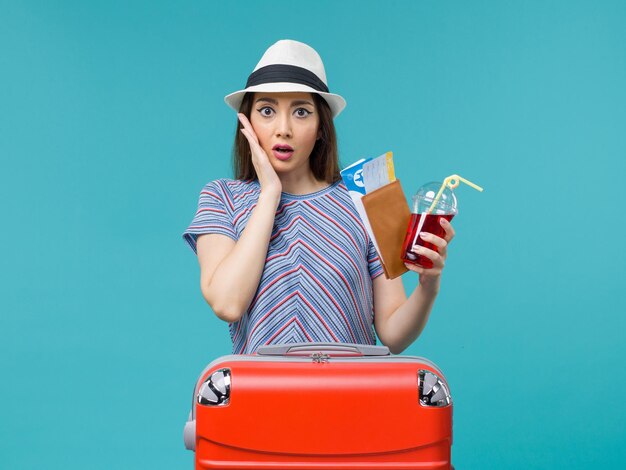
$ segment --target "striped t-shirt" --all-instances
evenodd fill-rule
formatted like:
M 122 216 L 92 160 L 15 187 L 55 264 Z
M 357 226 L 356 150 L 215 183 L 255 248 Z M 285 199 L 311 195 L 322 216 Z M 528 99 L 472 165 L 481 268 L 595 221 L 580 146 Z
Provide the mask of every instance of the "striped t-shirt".
M 374 344 L 372 280 L 383 272 L 375 249 L 362 223 L 344 184 L 337 182 L 324 189 L 307 195 L 282 194 L 276 213 L 265 264 L 258 288 L 248 310 L 239 321 L 229 324 L 234 354 L 249 354 L 262 345 L 301 342 L 332 342 Z M 257 180 L 249 181 L 222 179 L 207 183 L 200 195 L 197 213 L 183 236 L 195 253 L 197 237 L 202 234 L 222 234 L 237 241 L 245 228 L 260 195 L 260 186 Z

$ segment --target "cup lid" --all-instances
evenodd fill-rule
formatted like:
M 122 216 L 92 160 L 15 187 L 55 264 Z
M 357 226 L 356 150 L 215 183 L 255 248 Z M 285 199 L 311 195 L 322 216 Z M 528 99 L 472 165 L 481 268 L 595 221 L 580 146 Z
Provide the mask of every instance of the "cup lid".
M 413 213 L 419 213 L 428 212 L 434 201 L 442 185 L 440 182 L 430 182 L 420 187 L 413 197 Z M 440 197 L 432 211 L 433 214 L 455 214 L 458 212 L 457 205 L 457 199 L 453 191 L 449 188 L 445 187 Z

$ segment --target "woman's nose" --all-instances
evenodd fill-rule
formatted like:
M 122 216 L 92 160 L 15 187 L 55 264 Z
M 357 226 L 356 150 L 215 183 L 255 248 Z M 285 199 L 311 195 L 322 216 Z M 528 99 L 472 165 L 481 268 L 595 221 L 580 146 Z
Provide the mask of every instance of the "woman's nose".
M 291 120 L 289 114 L 284 114 L 276 120 L 276 135 L 283 137 L 292 137 Z

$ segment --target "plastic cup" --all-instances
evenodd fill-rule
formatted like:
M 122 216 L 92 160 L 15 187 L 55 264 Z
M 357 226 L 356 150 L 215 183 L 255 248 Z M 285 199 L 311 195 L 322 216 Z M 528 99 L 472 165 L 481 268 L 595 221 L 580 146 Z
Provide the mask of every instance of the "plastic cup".
M 445 230 L 439 221 L 443 218 L 450 222 L 457 213 L 457 200 L 453 191 L 446 186 L 436 204 L 432 207 L 435 198 L 443 183 L 438 182 L 432 182 L 422 186 L 413 197 L 413 204 L 411 216 L 402 249 L 402 260 L 407 263 L 416 265 L 428 269 L 433 268 L 433 262 L 428 258 L 412 251 L 414 244 L 439 252 L 437 246 L 424 240 L 418 235 L 423 232 L 430 233 L 441 238 L 445 238 Z

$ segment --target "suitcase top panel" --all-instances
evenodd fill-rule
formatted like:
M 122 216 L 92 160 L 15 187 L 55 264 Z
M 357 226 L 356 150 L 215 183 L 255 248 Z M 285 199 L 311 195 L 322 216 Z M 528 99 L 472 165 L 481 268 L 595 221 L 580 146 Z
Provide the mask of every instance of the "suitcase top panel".
M 317 363 L 321 362 L 338 363 L 350 363 L 361 364 L 384 363 L 389 365 L 403 363 L 414 363 L 430 368 L 440 377 L 447 382 L 439 367 L 431 361 L 425 358 L 417 356 L 391 355 L 387 347 L 366 345 L 335 343 L 295 343 L 288 345 L 273 345 L 259 348 L 261 354 L 243 355 L 232 354 L 219 357 L 207 365 L 200 375 L 194 389 L 193 395 L 194 400 L 203 381 L 207 377 L 209 372 L 227 363 L 239 362 L 256 363 L 264 362 L 277 363 Z

